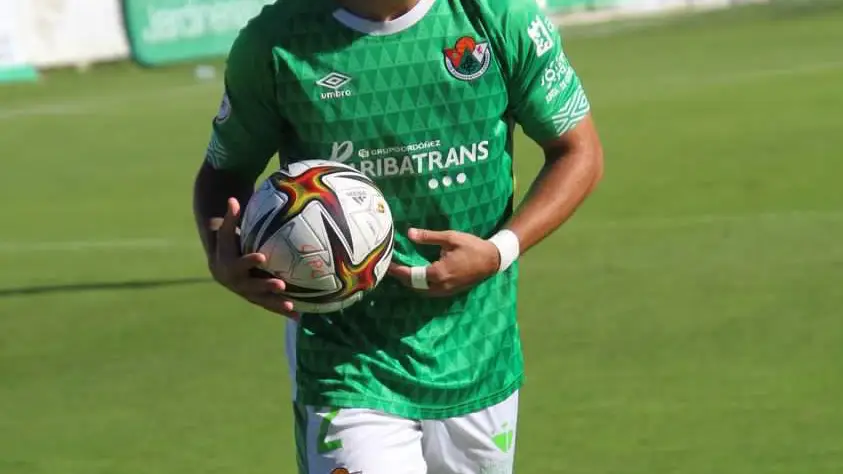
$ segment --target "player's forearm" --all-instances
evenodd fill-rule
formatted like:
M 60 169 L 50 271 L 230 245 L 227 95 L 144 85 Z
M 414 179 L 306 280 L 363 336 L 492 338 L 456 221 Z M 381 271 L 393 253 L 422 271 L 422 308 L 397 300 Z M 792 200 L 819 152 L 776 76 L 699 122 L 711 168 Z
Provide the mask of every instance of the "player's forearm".
M 547 236 L 569 219 L 580 205 L 593 190 L 603 175 L 603 154 L 599 139 L 589 123 L 590 132 L 577 137 L 573 142 L 554 150 L 548 150 L 545 164 L 526 196 L 507 226 L 512 231 L 518 236 L 520 250 L 522 254 Z
M 254 184 L 229 172 L 217 170 L 204 162 L 197 175 L 194 183 L 193 204 L 194 216 L 201 241 L 210 262 L 216 248 L 216 232 L 219 228 L 225 215 L 228 198 L 235 197 L 241 203 L 245 205 L 252 193 Z

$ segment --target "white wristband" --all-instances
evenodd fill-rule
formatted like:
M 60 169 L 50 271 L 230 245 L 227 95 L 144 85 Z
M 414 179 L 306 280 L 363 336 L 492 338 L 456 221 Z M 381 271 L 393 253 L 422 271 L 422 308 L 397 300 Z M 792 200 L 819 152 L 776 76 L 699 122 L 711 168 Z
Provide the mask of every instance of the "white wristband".
M 427 281 L 427 266 L 416 266 L 410 268 L 411 276 L 411 286 L 416 289 L 420 289 L 425 290 L 430 288 Z
M 517 260 L 520 255 L 520 243 L 516 234 L 508 229 L 502 229 L 487 240 L 497 247 L 500 257 L 500 265 L 498 271 L 499 273 L 506 270 Z

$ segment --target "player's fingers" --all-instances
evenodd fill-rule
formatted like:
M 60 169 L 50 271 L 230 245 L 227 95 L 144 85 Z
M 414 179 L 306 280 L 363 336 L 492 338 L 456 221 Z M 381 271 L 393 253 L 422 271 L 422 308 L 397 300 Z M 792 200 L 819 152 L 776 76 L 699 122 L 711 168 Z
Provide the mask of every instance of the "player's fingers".
M 444 260 L 439 260 L 430 265 L 427 270 L 427 279 L 429 283 L 430 291 L 431 295 L 436 296 L 442 296 L 452 294 L 459 286 L 452 271 L 448 267 Z
M 399 280 L 403 284 L 408 287 L 412 286 L 411 283 L 411 268 L 406 266 L 395 263 L 390 263 L 387 273 L 391 276 Z
M 244 255 L 237 259 L 233 266 L 233 270 L 239 274 L 247 274 L 251 269 L 259 267 L 266 262 L 266 255 L 259 253 L 253 253 Z
M 427 269 L 431 266 L 419 266 L 409 267 L 392 263 L 388 269 L 388 273 L 400 281 L 404 286 L 415 289 L 415 290 L 426 291 L 429 287 L 427 276 Z
M 449 269 L 447 265 L 440 260 L 429 266 L 427 272 L 427 277 L 429 284 L 429 289 L 426 294 L 432 297 L 445 297 L 454 295 L 462 291 L 465 287 L 457 282 L 455 275 Z
M 217 246 L 218 256 L 223 257 L 234 255 L 237 253 L 237 236 L 236 234 L 237 222 L 240 212 L 240 205 L 236 198 L 229 198 L 227 202 L 227 211 L 225 215 L 221 226 L 217 233 Z
M 285 301 L 283 305 L 283 314 L 297 322 L 299 322 L 302 316 L 300 312 L 296 311 L 295 308 L 294 303 L 290 301 Z
M 413 241 L 420 244 L 435 245 L 446 247 L 453 246 L 454 242 L 455 234 L 453 231 L 435 231 L 433 230 L 412 228 L 408 230 L 408 237 Z
M 252 295 L 246 298 L 252 303 L 262 307 L 267 310 L 298 321 L 300 314 L 294 311 L 292 302 L 281 299 L 274 295 L 266 294 L 261 295 Z
M 252 295 L 268 295 L 277 297 L 278 294 L 286 289 L 286 285 L 284 281 L 276 278 L 255 278 L 251 277 L 241 280 L 237 285 L 237 289 L 241 294 Z
M 446 282 L 448 272 L 441 260 L 439 260 L 430 265 L 427 270 L 427 277 L 428 281 L 432 288 L 438 288 L 442 284 Z

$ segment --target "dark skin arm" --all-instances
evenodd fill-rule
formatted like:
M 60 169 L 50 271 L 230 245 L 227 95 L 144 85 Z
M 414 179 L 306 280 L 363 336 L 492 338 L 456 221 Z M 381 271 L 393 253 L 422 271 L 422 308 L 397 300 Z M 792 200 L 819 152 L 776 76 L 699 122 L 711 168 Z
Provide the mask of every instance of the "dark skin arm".
M 546 237 L 568 220 L 589 194 L 593 191 L 603 174 L 603 153 L 602 146 L 590 114 L 574 128 L 557 139 L 541 144 L 545 154 L 545 164 L 531 186 L 526 197 L 506 227 L 518 236 L 521 255 Z M 496 247 L 486 240 L 470 234 L 454 231 L 437 231 L 413 229 L 409 233 L 410 239 L 419 244 L 438 245 L 442 250 L 440 259 L 429 266 L 427 270 L 428 290 L 423 290 L 432 296 L 446 296 L 464 291 L 496 273 L 500 263 L 500 256 Z M 410 267 L 392 264 L 389 271 L 406 285 L 411 286 Z
M 523 202 L 507 226 L 511 230 L 518 236 L 522 253 L 541 241 L 568 220 L 601 180 L 603 175 L 604 167 L 602 146 L 591 116 L 588 116 L 574 129 L 556 140 L 543 144 L 545 163 L 539 174 L 532 184 Z
M 216 281 L 247 300 L 270 311 L 290 317 L 296 318 L 291 302 L 285 300 L 277 294 L 285 289 L 284 282 L 279 279 L 252 276 L 252 271 L 260 266 L 266 261 L 266 257 L 259 253 L 241 255 L 239 244 L 238 227 L 240 219 L 240 203 L 246 203 L 252 194 L 254 185 L 253 181 L 231 172 L 215 169 L 204 162 L 196 177 L 194 185 L 193 208 L 197 228 L 206 253 L 210 272 Z
M 232 196 L 240 203 L 247 203 L 253 191 L 253 184 L 248 180 L 234 173 L 215 169 L 207 163 L 203 163 L 197 174 L 194 184 L 193 205 L 194 215 L 201 240 L 210 264 L 216 257 L 217 241 L 218 233 L 227 210 L 227 199 Z

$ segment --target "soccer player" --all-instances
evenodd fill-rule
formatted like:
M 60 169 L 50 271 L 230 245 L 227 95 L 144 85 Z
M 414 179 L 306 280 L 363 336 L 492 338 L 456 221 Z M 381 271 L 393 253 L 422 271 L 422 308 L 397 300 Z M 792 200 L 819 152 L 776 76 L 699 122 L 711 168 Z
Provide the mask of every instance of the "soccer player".
M 534 0 L 282 0 L 267 7 L 241 31 L 228 56 L 224 95 L 205 159 L 195 180 L 194 211 L 211 272 L 219 283 L 250 302 L 291 318 L 287 327 L 287 349 L 294 386 L 294 408 L 299 471 L 303 474 L 495 474 L 512 472 L 519 391 L 523 377 L 523 361 L 516 315 L 517 258 L 565 222 L 601 179 L 603 166 L 602 148 L 590 114 L 589 102 L 552 23 L 538 11 Z M 249 272 L 266 259 L 260 254 L 240 255 L 236 224 L 258 178 L 276 152 L 281 164 L 305 158 L 323 158 L 348 163 L 375 180 L 392 208 L 396 229 L 394 258 L 386 279 L 362 300 L 340 314 L 301 315 L 280 294 L 285 282 Z M 518 210 L 513 208 L 513 133 L 515 124 L 544 149 L 545 164 Z

